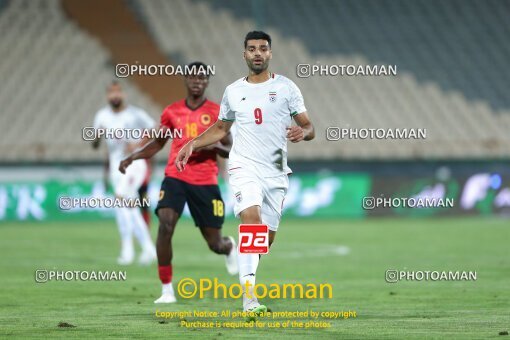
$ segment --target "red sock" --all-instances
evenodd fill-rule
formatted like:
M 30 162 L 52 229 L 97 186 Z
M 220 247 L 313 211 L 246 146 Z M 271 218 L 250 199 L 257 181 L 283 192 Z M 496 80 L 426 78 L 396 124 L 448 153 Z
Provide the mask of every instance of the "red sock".
M 158 266 L 159 277 L 161 281 L 163 284 L 167 284 L 171 282 L 172 280 L 172 265 L 167 265 L 169 266 Z
M 147 225 L 147 226 L 150 230 L 150 223 L 151 217 L 150 219 L 151 215 L 150 216 L 151 212 L 147 210 L 143 210 L 142 212 L 142 216 Z

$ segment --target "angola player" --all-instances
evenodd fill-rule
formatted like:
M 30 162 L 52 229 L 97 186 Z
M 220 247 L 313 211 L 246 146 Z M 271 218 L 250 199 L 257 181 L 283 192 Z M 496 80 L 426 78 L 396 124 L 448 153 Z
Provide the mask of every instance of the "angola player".
M 205 131 L 216 122 L 219 112 L 219 105 L 207 99 L 204 94 L 209 81 L 209 75 L 198 71 L 207 69 L 206 65 L 200 62 L 195 62 L 188 65 L 190 70 L 194 67 L 197 72 L 185 76 L 185 82 L 187 89 L 187 95 L 186 99 L 178 101 L 165 108 L 161 117 L 161 128 L 182 129 L 182 138 L 173 140 L 157 207 L 156 212 L 159 219 L 159 227 L 156 245 L 157 249 L 159 277 L 162 283 L 162 296 L 154 303 L 171 303 L 176 301 L 172 283 L 172 238 L 176 224 L 187 201 L 192 216 L 196 225 L 200 230 L 209 247 L 214 253 L 226 255 L 226 263 L 228 272 L 232 275 L 238 273 L 237 258 L 237 248 L 233 237 L 222 237 L 220 229 L 224 221 L 224 205 L 217 183 L 218 169 L 216 161 L 216 155 L 226 158 L 229 153 L 231 145 L 231 137 L 228 133 L 218 142 L 200 150 L 189 159 L 188 168 L 183 172 L 177 171 L 174 164 L 178 150 L 189 141 Z M 133 160 L 150 158 L 163 148 L 168 138 L 156 138 L 135 152 L 120 163 L 119 170 L 123 173 Z

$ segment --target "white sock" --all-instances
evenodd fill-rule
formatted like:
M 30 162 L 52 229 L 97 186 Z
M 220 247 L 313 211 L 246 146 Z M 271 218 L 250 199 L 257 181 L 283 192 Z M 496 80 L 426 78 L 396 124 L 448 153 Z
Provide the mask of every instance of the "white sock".
M 127 210 L 127 214 L 130 216 L 130 222 L 131 222 L 134 235 L 142 248 L 142 252 L 155 252 L 155 248 L 153 243 L 146 223 L 142 216 L 141 212 L 139 208 L 123 208 Z
M 134 251 L 132 229 L 131 224 L 128 218 L 122 210 L 124 208 L 115 208 L 115 215 L 118 228 L 121 240 L 121 257 L 126 257 L 128 258 L 134 256 Z
M 175 295 L 174 292 L 173 287 L 171 282 L 167 284 L 162 284 L 162 295 L 168 294 Z
M 258 266 L 259 260 L 259 254 L 238 254 L 239 277 L 240 283 L 244 291 L 243 296 L 243 306 L 244 308 L 249 301 L 256 300 L 253 293 L 253 289 L 256 283 L 256 271 Z M 247 298 L 245 289 L 246 282 L 250 282 L 250 298 Z

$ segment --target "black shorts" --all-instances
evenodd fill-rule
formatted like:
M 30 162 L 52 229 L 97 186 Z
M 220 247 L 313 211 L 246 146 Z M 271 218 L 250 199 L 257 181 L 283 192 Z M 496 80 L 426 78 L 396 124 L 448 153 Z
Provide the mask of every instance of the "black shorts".
M 193 185 L 177 179 L 166 176 L 162 183 L 158 204 L 156 208 L 156 216 L 160 208 L 170 208 L 176 211 L 180 216 L 184 208 L 186 201 L 191 214 L 197 227 L 208 227 L 221 228 L 224 222 L 224 205 L 218 185 Z
M 143 183 L 140 187 L 138 191 L 139 197 L 142 201 L 144 198 L 148 198 L 148 185 L 147 183 Z M 142 211 L 146 211 L 151 207 L 149 207 L 146 205 L 142 205 L 141 208 Z

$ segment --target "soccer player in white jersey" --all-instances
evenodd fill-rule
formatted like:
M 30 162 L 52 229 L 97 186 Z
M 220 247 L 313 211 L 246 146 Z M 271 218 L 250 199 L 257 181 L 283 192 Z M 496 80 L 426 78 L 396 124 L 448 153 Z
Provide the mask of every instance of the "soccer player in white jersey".
M 109 176 L 116 198 L 135 199 L 139 198 L 138 191 L 144 180 L 147 170 L 146 160 L 135 160 L 124 176 L 118 170 L 118 166 L 122 160 L 140 145 L 140 140 L 106 138 L 109 155 Z M 138 207 L 115 207 L 116 220 L 121 239 L 121 252 L 117 262 L 122 265 L 131 264 L 134 260 L 135 254 L 133 242 L 133 234 L 143 250 L 137 261 L 143 265 L 149 264 L 156 259 L 156 251 L 146 224 Z M 109 104 L 97 112 L 94 121 L 94 129 L 107 129 L 111 131 L 118 129 L 152 129 L 155 125 L 154 120 L 142 109 L 125 103 L 125 96 L 120 84 L 113 81 L 107 88 L 107 99 Z M 95 139 L 92 145 L 95 149 L 99 147 L 100 139 Z
M 249 69 L 249 75 L 238 80 L 227 87 L 222 100 L 218 121 L 206 131 L 188 143 L 180 150 L 175 162 L 178 170 L 183 171 L 190 155 L 197 149 L 217 142 L 227 134 L 235 120 L 236 131 L 229 157 L 229 183 L 236 197 L 234 209 L 235 215 L 240 218 L 243 224 L 266 224 L 269 228 L 269 246 L 273 242 L 281 218 L 283 201 L 288 189 L 288 175 L 291 171 L 287 164 L 287 140 L 294 143 L 312 140 L 314 136 L 314 128 L 308 117 L 301 92 L 293 82 L 284 76 L 269 72 L 268 65 L 272 56 L 270 35 L 260 31 L 252 31 L 247 34 L 244 41 L 244 58 Z M 238 258 L 240 283 L 245 288 L 248 281 L 254 287 L 259 258 L 259 254 L 239 254 Z M 257 313 L 267 311 L 266 306 L 259 304 L 253 293 L 245 291 L 243 295 L 243 310 Z M 296 121 L 297 126 L 292 126 L 292 118 Z

